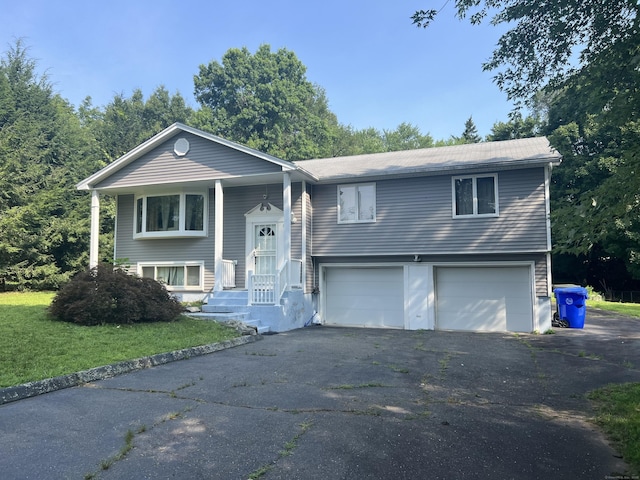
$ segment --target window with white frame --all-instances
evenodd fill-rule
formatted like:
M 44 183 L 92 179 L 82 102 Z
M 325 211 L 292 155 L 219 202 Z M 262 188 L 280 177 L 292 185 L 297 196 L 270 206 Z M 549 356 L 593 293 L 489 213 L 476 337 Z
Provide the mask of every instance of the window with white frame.
M 175 193 L 163 195 L 147 195 L 136 197 L 135 204 L 134 234 L 135 238 L 206 236 L 207 204 L 207 195 L 203 193 Z
M 168 290 L 202 290 L 203 286 L 203 272 L 204 268 L 202 263 L 193 263 L 142 263 L 138 264 L 138 274 L 145 278 L 151 278 L 164 284 Z
M 453 177 L 453 190 L 452 194 L 453 200 L 453 217 L 472 216 L 498 216 L 499 213 L 498 204 L 497 174 L 489 175 L 478 175 L 459 177 Z
M 376 221 L 376 191 L 375 184 L 353 184 L 351 185 L 341 185 L 337 187 L 338 196 L 337 200 L 338 206 L 338 223 L 363 223 Z

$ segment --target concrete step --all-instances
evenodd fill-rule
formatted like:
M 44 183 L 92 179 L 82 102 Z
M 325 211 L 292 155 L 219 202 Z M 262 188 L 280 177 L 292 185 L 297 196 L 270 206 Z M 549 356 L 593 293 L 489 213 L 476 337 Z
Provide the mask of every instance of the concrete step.
M 230 322 L 240 322 L 248 326 L 256 327 L 258 334 L 269 333 L 271 328 L 267 325 L 263 325 L 260 319 L 250 319 L 250 312 L 218 313 L 199 312 L 197 313 L 189 313 L 185 315 L 197 318 L 225 323 Z
M 246 291 L 228 291 L 216 292 L 208 298 L 207 304 L 203 305 L 203 311 L 214 311 L 212 310 L 205 310 L 205 306 L 209 309 L 220 307 L 229 307 L 248 306 L 248 292 Z

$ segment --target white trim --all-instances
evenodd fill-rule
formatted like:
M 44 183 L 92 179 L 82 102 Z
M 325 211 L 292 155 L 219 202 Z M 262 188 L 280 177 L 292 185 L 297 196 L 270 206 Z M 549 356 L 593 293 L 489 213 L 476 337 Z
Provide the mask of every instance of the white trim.
M 552 261 L 551 254 L 549 251 L 546 255 L 546 262 L 547 276 L 546 280 L 547 286 L 547 296 L 551 297 L 553 293 L 552 290 L 553 290 L 552 285 Z
M 98 190 L 91 190 L 91 205 L 90 236 L 90 244 L 89 267 L 93 268 L 97 267 L 99 260 L 99 244 L 100 222 L 100 200 Z
M 282 258 L 282 241 L 284 217 L 284 212 L 270 203 L 268 203 L 269 209 L 262 209 L 262 202 L 245 214 L 245 288 L 249 289 L 249 283 L 250 275 L 253 271 L 253 264 L 252 259 L 255 240 L 254 235 L 254 226 L 261 224 L 276 224 L 276 269 L 279 268 Z
M 438 251 L 433 253 L 427 252 L 419 253 L 420 256 L 429 256 L 438 257 L 450 255 L 477 255 L 481 256 L 492 255 L 513 255 L 536 254 L 544 254 L 548 253 L 548 249 L 540 249 L 538 250 L 527 250 L 523 251 L 511 250 L 470 251 L 472 252 L 458 251 L 448 251 L 442 252 Z M 416 255 L 416 251 L 406 252 L 379 252 L 374 252 L 347 253 L 325 254 L 313 254 L 317 257 L 329 258 L 352 257 L 369 257 L 404 256 L 413 257 Z
M 168 238 L 206 237 L 208 234 L 208 220 L 209 188 L 198 190 L 177 190 L 158 193 L 147 193 L 138 195 L 134 195 L 133 218 L 133 239 Z M 147 199 L 151 197 L 163 197 L 165 196 L 179 196 L 179 230 L 165 231 L 146 232 L 147 204 Z M 198 195 L 203 196 L 203 230 L 185 230 L 186 212 L 186 195 Z M 138 207 L 138 200 L 143 198 L 142 207 L 142 231 L 137 233 Z
M 340 224 L 369 223 L 376 223 L 377 209 L 377 197 L 376 182 L 370 182 L 368 183 L 360 183 L 338 184 L 336 189 L 337 223 Z M 357 218 L 353 220 L 341 220 L 340 194 L 340 190 L 346 188 L 351 188 L 352 186 L 355 190 L 356 194 Z M 359 190 L 365 187 L 372 187 L 373 191 L 373 219 L 360 219 Z
M 114 259 L 114 263 L 117 259 L 116 254 L 117 250 L 118 224 L 118 220 L 119 214 L 118 216 L 119 200 L 120 200 L 119 195 L 115 195 L 114 199 L 115 201 L 115 215 L 114 224 L 113 241 L 113 245 L 112 258 Z
M 223 276 L 223 246 L 224 232 L 223 228 L 224 222 L 224 191 L 220 180 L 216 180 L 214 188 L 214 292 L 219 292 L 223 290 L 224 286 L 221 280 Z
M 550 185 L 551 171 L 552 165 L 550 162 L 544 169 L 544 177 L 545 211 L 546 222 L 547 236 L 547 250 L 551 251 L 552 247 L 551 228 L 551 219 L 550 196 Z
M 497 172 L 484 174 L 461 175 L 451 176 L 452 184 L 452 218 L 456 219 L 465 218 L 484 218 L 499 217 L 499 199 L 498 176 Z M 477 178 L 487 178 L 490 177 L 494 177 L 494 183 L 495 213 L 479 214 L 478 211 L 477 182 Z M 456 214 L 456 196 L 455 181 L 463 179 L 472 179 L 473 213 L 471 214 Z
M 179 266 L 185 267 L 184 278 L 186 284 L 187 276 L 186 267 L 193 266 L 199 266 L 199 285 L 195 286 L 172 286 L 165 284 L 166 289 L 170 291 L 196 291 L 200 292 L 204 291 L 204 277 L 205 261 L 186 261 L 182 262 L 162 261 L 155 262 L 151 261 L 145 261 L 136 263 L 136 272 L 138 276 L 142 277 L 143 267 L 181 267 Z M 154 270 L 154 279 L 157 279 L 157 270 Z

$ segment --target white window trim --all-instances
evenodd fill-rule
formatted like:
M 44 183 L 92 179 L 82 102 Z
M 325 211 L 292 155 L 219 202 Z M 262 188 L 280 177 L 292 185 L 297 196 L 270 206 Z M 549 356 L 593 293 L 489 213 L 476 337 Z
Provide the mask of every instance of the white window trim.
M 208 191 L 171 191 L 169 192 L 150 193 L 142 195 L 137 195 L 134 197 L 133 214 L 133 239 L 154 238 L 207 237 L 208 227 Z M 180 224 L 178 230 L 168 231 L 147 232 L 146 227 L 147 203 L 146 198 L 151 197 L 172 196 L 177 194 L 180 198 L 179 215 Z M 204 197 L 203 222 L 203 230 L 185 230 L 186 210 L 186 195 L 201 195 Z M 143 212 L 142 213 L 142 231 L 137 233 L 137 209 L 138 199 L 144 199 L 142 203 Z
M 337 193 L 336 191 L 337 199 L 337 223 L 340 224 L 367 223 L 376 223 L 377 211 L 377 198 L 376 183 L 357 183 L 355 184 L 341 184 L 337 186 Z M 340 189 L 346 187 L 355 187 L 357 192 L 359 188 L 364 187 L 373 187 L 374 208 L 373 213 L 373 219 L 369 219 L 341 220 L 340 197 Z M 358 217 L 360 212 L 358 211 Z
M 185 270 L 183 278 L 186 280 L 187 276 L 186 267 L 193 266 L 197 266 L 200 268 L 199 285 L 195 286 L 191 285 L 175 286 L 164 284 L 165 288 L 170 291 L 204 291 L 204 261 L 171 262 L 161 261 L 163 262 L 138 262 L 136 268 L 136 272 L 138 276 L 142 277 L 143 271 L 143 267 L 154 267 L 154 279 L 157 279 L 157 267 L 183 267 Z
M 452 218 L 484 218 L 499 217 L 499 201 L 498 178 L 498 173 L 492 174 L 463 175 L 452 177 Z M 477 181 L 478 178 L 487 178 L 491 176 L 494 180 L 495 209 L 495 213 L 479 214 L 478 212 Z M 460 180 L 463 179 L 472 179 L 473 199 L 473 214 L 456 214 L 456 191 L 455 184 L 456 180 Z

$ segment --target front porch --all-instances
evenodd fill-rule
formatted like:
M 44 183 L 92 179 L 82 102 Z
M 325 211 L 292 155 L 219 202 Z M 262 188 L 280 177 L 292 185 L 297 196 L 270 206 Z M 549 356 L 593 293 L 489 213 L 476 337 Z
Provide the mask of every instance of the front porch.
M 222 291 L 215 289 L 203 298 L 204 304 L 201 308 L 201 313 L 192 314 L 192 316 L 226 322 L 238 321 L 255 328 L 259 334 L 289 330 L 310 324 L 316 311 L 311 296 L 305 296 L 303 289 L 303 262 L 299 259 L 292 259 L 289 265 L 284 265 L 274 274 L 254 274 L 251 270 L 247 277 L 248 288 L 236 288 L 236 261 L 223 259 Z

